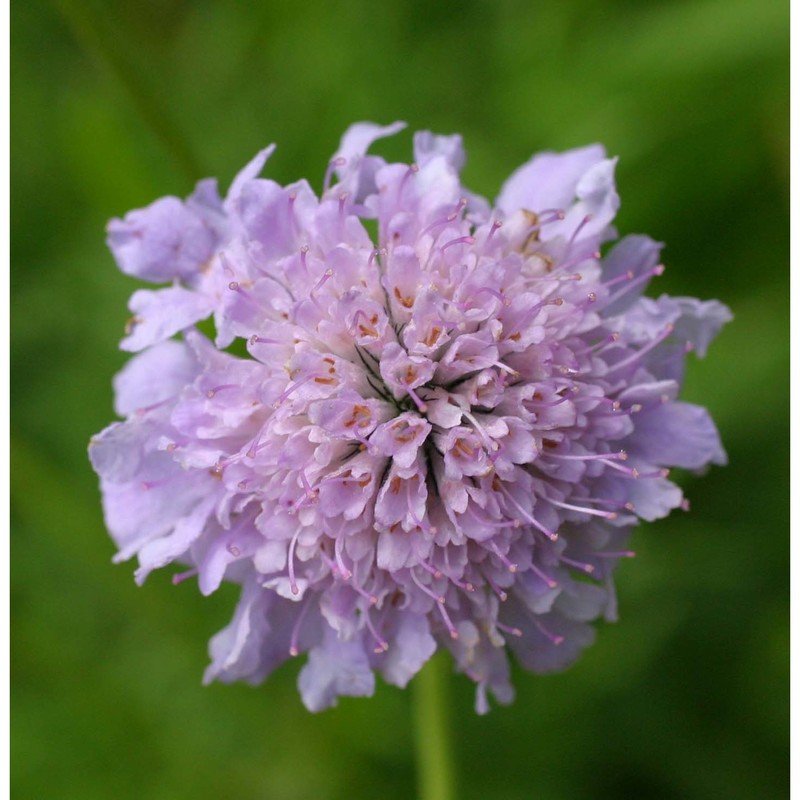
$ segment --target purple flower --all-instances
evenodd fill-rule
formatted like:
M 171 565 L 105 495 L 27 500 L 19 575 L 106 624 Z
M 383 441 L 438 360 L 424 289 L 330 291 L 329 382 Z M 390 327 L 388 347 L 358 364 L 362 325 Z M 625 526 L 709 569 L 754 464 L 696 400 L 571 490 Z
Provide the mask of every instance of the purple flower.
M 619 201 L 613 178 L 615 162 L 598 146 L 537 156 L 510 176 L 493 207 L 461 186 L 458 171 L 465 160 L 459 136 L 415 135 L 415 164 L 391 164 L 366 153 L 373 141 L 403 127 L 359 123 L 346 132 L 318 198 L 304 180 L 286 187 L 258 176 L 272 148 L 263 151 L 236 179 L 225 201 L 206 180 L 186 202 L 168 197 L 109 225 L 109 243 L 122 271 L 171 286 L 133 294 L 134 319 L 122 347 L 139 351 L 115 380 L 117 410 L 124 418 L 93 438 L 89 453 L 101 480 L 106 522 L 123 559 L 138 555 L 137 581 L 174 561 L 187 567 L 173 581 L 196 575 L 200 591 L 209 595 L 224 579 L 242 584 L 241 600 L 230 625 L 213 638 L 206 679 L 261 681 L 286 659 L 307 652 L 298 687 L 311 711 L 333 705 L 339 695 L 372 695 L 377 671 L 388 682 L 403 687 L 440 646 L 451 650 L 457 667 L 477 683 L 477 710 L 487 711 L 487 690 L 500 702 L 512 701 L 507 651 L 536 673 L 564 669 L 594 639 L 592 620 L 617 616 L 612 576 L 634 525 L 688 507 L 668 468 L 696 469 L 726 462 L 717 432 L 705 409 L 677 400 L 687 351 L 704 351 L 731 313 L 719 302 L 641 295 L 649 280 L 661 274 L 660 245 L 645 236 L 629 236 L 608 248 Z M 217 332 L 213 343 L 192 326 L 212 314 Z M 244 340 L 249 359 L 226 351 L 236 338 Z M 364 220 L 378 229 L 374 242 Z

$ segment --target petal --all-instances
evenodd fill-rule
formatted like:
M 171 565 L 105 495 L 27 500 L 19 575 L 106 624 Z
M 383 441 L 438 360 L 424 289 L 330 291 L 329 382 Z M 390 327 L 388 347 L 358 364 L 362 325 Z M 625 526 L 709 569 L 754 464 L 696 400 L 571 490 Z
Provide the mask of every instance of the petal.
M 632 273 L 635 278 L 654 268 L 658 264 L 663 244 L 655 241 L 644 235 L 630 235 L 617 242 L 602 262 L 603 277 L 604 281 L 608 281 L 626 273 Z M 632 287 L 617 300 L 605 307 L 603 314 L 612 315 L 621 312 L 631 304 L 646 288 L 648 282 L 641 282 Z M 620 288 L 624 290 L 625 284 Z
M 548 209 L 567 209 L 573 202 L 579 182 L 589 169 L 605 158 L 605 150 L 600 144 L 560 153 L 547 152 L 538 154 L 524 165 L 516 170 L 504 184 L 496 202 L 497 207 L 508 215 L 523 209 L 539 212 Z
M 422 667 L 436 651 L 436 642 L 430 631 L 430 627 L 427 616 L 406 611 L 401 614 L 398 628 L 382 661 L 380 668 L 381 673 L 388 683 L 404 688 L 408 682 Z
M 727 458 L 721 443 L 718 432 L 707 410 L 699 406 L 682 402 L 670 402 L 642 412 L 635 416 L 635 432 L 625 443 L 625 447 L 630 455 L 654 464 L 692 469 L 698 469 L 709 463 L 723 465 L 727 463 Z
M 338 639 L 334 630 L 326 626 L 323 642 L 309 650 L 309 657 L 298 678 L 298 686 L 304 703 L 310 711 L 315 712 L 336 705 L 338 696 L 370 696 L 374 693 L 375 677 L 360 639 L 344 641 Z
M 212 662 L 205 672 L 203 681 L 206 685 L 216 678 L 226 682 L 242 679 L 248 679 L 263 671 L 263 665 L 261 653 L 263 644 L 271 632 L 271 627 L 268 620 L 268 612 L 273 602 L 274 594 L 261 588 L 256 581 L 252 580 L 245 584 L 232 621 L 212 638 L 209 645 L 209 652 Z M 285 654 L 288 658 L 288 647 Z
M 216 496 L 210 495 L 192 509 L 190 513 L 178 520 L 169 535 L 150 541 L 143 546 L 138 554 L 140 566 L 136 571 L 135 576 L 136 582 L 141 585 L 152 570 L 159 569 L 185 554 L 202 533 L 210 515 L 217 501 Z
M 178 394 L 193 381 L 199 368 L 191 351 L 184 343 L 170 340 L 159 343 L 132 358 L 115 377 L 113 382 L 115 393 L 115 411 L 122 416 L 127 416 L 139 410 L 162 403 Z
M 361 122 L 351 125 L 342 137 L 339 148 L 333 159 L 342 158 L 350 161 L 366 154 L 373 142 L 379 139 L 394 135 L 406 127 L 406 122 L 397 121 L 389 125 L 385 126 L 367 122 Z M 346 171 L 349 164 L 336 170 L 340 176 Z
M 260 174 L 265 164 L 276 148 L 275 144 L 271 144 L 266 148 L 258 152 L 254 158 L 236 175 L 231 184 L 225 203 L 226 208 L 231 208 L 233 204 L 237 201 L 245 184 L 254 179 Z
M 145 208 L 129 212 L 123 220 L 112 219 L 107 226 L 107 242 L 121 270 L 125 273 L 151 282 L 162 283 L 177 279 L 192 279 L 212 256 L 218 243 L 216 232 L 206 222 L 201 215 L 195 213 L 176 197 L 164 197 Z
M 414 157 L 415 161 L 419 166 L 423 166 L 435 157 L 442 156 L 448 165 L 456 172 L 460 172 L 465 162 L 465 155 L 462 137 L 457 134 L 448 136 L 436 135 L 429 131 L 420 131 L 415 133 L 413 139 Z
M 144 452 L 146 436 L 152 430 L 149 426 L 133 423 L 119 423 L 114 423 L 92 438 L 89 445 L 89 457 L 94 469 L 103 479 L 117 483 L 122 483 L 133 480 L 140 467 Z
M 139 290 L 132 295 L 129 306 L 134 315 L 133 319 L 129 325 L 130 333 L 120 343 L 121 349 L 135 352 L 162 341 L 206 318 L 212 312 L 212 304 L 210 298 L 196 292 L 190 291 L 179 286 L 173 286 L 159 290 Z
M 673 299 L 678 305 L 680 309 L 680 316 L 675 325 L 675 335 L 691 344 L 698 356 L 703 357 L 706 353 L 709 345 L 719 332 L 722 326 L 733 319 L 733 314 L 727 306 L 717 300 L 701 301 L 694 298 L 678 297 Z

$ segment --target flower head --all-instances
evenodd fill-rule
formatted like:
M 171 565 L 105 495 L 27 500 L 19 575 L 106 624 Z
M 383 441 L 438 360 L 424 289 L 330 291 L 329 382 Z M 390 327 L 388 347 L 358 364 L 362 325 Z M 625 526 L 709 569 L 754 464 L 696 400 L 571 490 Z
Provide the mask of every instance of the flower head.
M 196 576 L 201 593 L 211 594 L 225 578 L 243 586 L 232 623 L 212 639 L 206 679 L 261 681 L 286 658 L 308 653 L 298 684 L 307 708 L 321 710 L 342 695 L 370 695 L 376 674 L 403 687 L 440 646 L 451 650 L 457 667 L 477 683 L 477 710 L 487 709 L 487 689 L 502 703 L 512 700 L 507 651 L 536 673 L 563 669 L 595 638 L 591 620 L 617 616 L 612 576 L 634 525 L 686 506 L 681 490 L 669 480 L 669 467 L 696 469 L 726 460 L 716 430 L 705 409 L 677 400 L 686 353 L 704 350 L 731 313 L 720 302 L 641 295 L 651 278 L 661 275 L 660 245 L 645 236 L 628 236 L 609 248 L 618 201 L 612 160 L 599 146 L 536 156 L 508 179 L 493 207 L 460 186 L 461 138 L 419 133 L 414 138 L 415 164 L 389 164 L 367 152 L 372 142 L 403 127 L 359 123 L 348 131 L 330 165 L 321 198 L 303 180 L 285 187 L 258 176 L 272 148 L 263 151 L 237 177 L 224 201 L 206 180 L 186 202 L 168 197 L 109 225 L 109 244 L 123 272 L 169 287 L 135 292 L 125 349 L 139 352 L 115 379 L 117 412 L 125 418 L 93 438 L 89 452 L 101 480 L 106 521 L 122 560 L 138 555 L 137 581 L 175 561 L 190 568 L 173 580 Z M 213 343 L 193 326 L 213 314 L 216 333 Z M 228 351 L 236 339 L 244 341 L 247 358 Z

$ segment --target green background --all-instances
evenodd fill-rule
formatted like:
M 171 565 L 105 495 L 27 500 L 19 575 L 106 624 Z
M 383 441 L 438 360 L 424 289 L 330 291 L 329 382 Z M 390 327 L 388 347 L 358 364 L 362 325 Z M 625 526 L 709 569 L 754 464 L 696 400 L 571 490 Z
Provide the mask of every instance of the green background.
M 342 132 L 352 121 L 406 119 L 411 128 L 463 133 L 468 153 L 465 184 L 492 198 L 509 172 L 539 149 L 564 149 L 600 140 L 619 157 L 620 232 L 647 232 L 668 244 L 659 291 L 724 300 L 736 314 L 704 362 L 692 362 L 684 396 L 711 407 L 730 455 L 730 466 L 685 481 L 693 512 L 639 528 L 633 541 L 638 557 L 619 566 L 620 624 L 601 628 L 598 642 L 570 672 L 543 678 L 516 671 L 517 703 L 477 718 L 468 679 L 455 675 L 449 685 L 460 798 L 697 798 L 774 798 L 786 796 L 788 779 L 788 3 L 769 0 L 486 2 L 236 2 L 17 0 L 12 9 L 12 326 L 12 614 L 12 784 L 18 798 L 158 798 L 408 798 L 415 794 L 410 692 L 381 685 L 372 700 L 349 700 L 318 716 L 304 711 L 294 687 L 299 663 L 288 664 L 260 688 L 200 684 L 208 638 L 230 618 L 237 594 L 231 586 L 203 599 L 191 582 L 172 588 L 165 570 L 137 589 L 130 564 L 113 567 L 94 476 L 85 457 L 88 438 L 112 420 L 111 378 L 127 358 L 116 349 L 135 282 L 118 273 L 104 244 L 105 220 L 166 194 L 186 195 L 200 176 L 218 175 L 224 185 L 260 147 L 279 143 L 268 174 L 281 182 L 307 176 L 317 188 Z M 410 159 L 410 136 L 405 134 L 379 147 L 387 157 Z

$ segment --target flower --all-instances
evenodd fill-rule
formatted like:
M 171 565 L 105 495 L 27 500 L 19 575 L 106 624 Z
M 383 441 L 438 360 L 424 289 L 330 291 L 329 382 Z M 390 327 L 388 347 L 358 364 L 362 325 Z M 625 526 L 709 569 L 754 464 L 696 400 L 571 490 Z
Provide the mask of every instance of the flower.
M 391 164 L 366 153 L 373 142 L 404 127 L 358 123 L 348 130 L 330 164 L 321 198 L 303 180 L 285 187 L 258 176 L 273 148 L 261 152 L 237 177 L 223 202 L 213 181 L 203 181 L 186 201 L 167 197 L 108 225 L 109 245 L 123 272 L 169 287 L 135 292 L 125 349 L 139 352 L 115 379 L 116 410 L 123 418 L 92 439 L 89 455 L 101 481 L 106 522 L 123 560 L 138 555 L 137 582 L 173 561 L 188 566 L 173 582 L 194 576 L 206 596 L 226 580 L 242 584 L 241 598 L 231 623 L 212 639 L 206 680 L 260 682 L 285 659 L 308 652 L 298 683 L 303 700 L 311 711 L 331 706 L 340 695 L 371 695 L 377 671 L 389 683 L 404 687 L 439 647 L 450 649 L 458 669 L 477 683 L 477 711 L 488 710 L 487 691 L 503 704 L 512 700 L 507 651 L 535 673 L 564 669 L 594 640 L 593 619 L 617 617 L 612 576 L 634 525 L 688 506 L 668 470 L 726 463 L 717 432 L 706 409 L 677 400 L 688 350 L 702 354 L 731 313 L 721 302 L 641 295 L 649 280 L 661 274 L 660 244 L 643 235 L 628 236 L 609 248 L 617 206 L 613 160 L 598 146 L 536 156 L 507 179 L 493 208 L 459 183 L 464 156 L 460 136 L 414 135 L 414 164 Z M 217 337 L 211 341 L 194 326 L 212 314 Z

